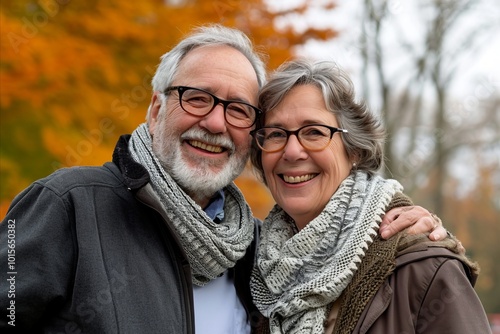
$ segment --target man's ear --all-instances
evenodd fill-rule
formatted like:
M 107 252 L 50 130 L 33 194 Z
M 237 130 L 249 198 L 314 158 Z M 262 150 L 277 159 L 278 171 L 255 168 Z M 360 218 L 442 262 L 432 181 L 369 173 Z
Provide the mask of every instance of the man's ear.
M 158 95 L 162 93 L 158 92 L 155 92 L 152 96 L 151 102 L 149 108 L 149 117 L 148 119 L 149 131 L 152 136 L 153 134 L 156 126 L 158 122 L 158 115 L 160 111 L 161 105 L 161 100 Z

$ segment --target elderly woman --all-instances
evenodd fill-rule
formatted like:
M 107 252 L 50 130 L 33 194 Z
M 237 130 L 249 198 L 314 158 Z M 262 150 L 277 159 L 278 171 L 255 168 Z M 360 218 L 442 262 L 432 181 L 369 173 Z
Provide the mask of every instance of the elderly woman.
M 460 252 L 455 238 L 431 243 L 424 234 L 411 236 L 402 232 L 385 242 L 377 236 L 381 216 L 392 207 L 401 205 L 402 186 L 396 181 L 383 178 L 375 174 L 383 162 L 382 145 L 384 134 L 379 122 L 365 105 L 355 102 L 352 82 L 333 62 L 311 62 L 300 60 L 283 65 L 270 79 L 261 92 L 260 103 L 264 116 L 252 134 L 255 139 L 252 161 L 277 203 L 263 223 L 256 265 L 252 275 L 251 288 L 254 301 L 260 311 L 268 318 L 270 333 L 486 333 L 490 331 L 484 310 L 473 288 L 478 268 Z

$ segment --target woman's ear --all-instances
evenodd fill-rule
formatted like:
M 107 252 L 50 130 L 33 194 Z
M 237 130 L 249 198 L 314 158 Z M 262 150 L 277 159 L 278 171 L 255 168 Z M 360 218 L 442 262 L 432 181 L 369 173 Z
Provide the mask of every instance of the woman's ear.
M 351 164 L 352 162 L 352 167 L 350 167 L 354 170 L 357 169 L 357 168 L 359 164 L 359 160 L 360 160 L 358 155 L 351 155 L 350 158 Z

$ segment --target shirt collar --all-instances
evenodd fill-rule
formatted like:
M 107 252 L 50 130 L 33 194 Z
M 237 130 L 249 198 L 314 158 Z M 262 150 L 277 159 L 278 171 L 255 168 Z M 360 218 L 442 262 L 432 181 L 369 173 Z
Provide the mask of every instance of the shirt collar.
M 209 203 L 204 210 L 207 215 L 215 222 L 217 223 L 223 220 L 224 218 L 224 210 L 225 196 L 223 191 L 219 190 L 212 198 Z

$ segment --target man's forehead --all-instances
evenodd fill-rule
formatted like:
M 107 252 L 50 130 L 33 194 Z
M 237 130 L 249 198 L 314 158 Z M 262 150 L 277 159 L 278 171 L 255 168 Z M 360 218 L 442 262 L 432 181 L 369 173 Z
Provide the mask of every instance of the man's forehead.
M 186 85 L 204 89 L 215 94 L 225 93 L 224 98 L 250 100 L 254 103 L 258 93 L 258 84 L 257 75 L 251 63 L 241 52 L 234 48 L 226 45 L 218 45 L 198 47 L 189 52 L 180 62 L 173 85 Z
M 228 71 L 249 72 L 249 74 L 257 80 L 257 75 L 249 59 L 240 51 L 228 45 L 212 45 L 210 46 L 200 46 L 188 52 L 179 63 L 179 69 L 184 68 L 188 69 L 191 68 L 196 68 L 207 71 L 211 69 L 211 67 L 205 67 L 210 65 L 219 69 Z

